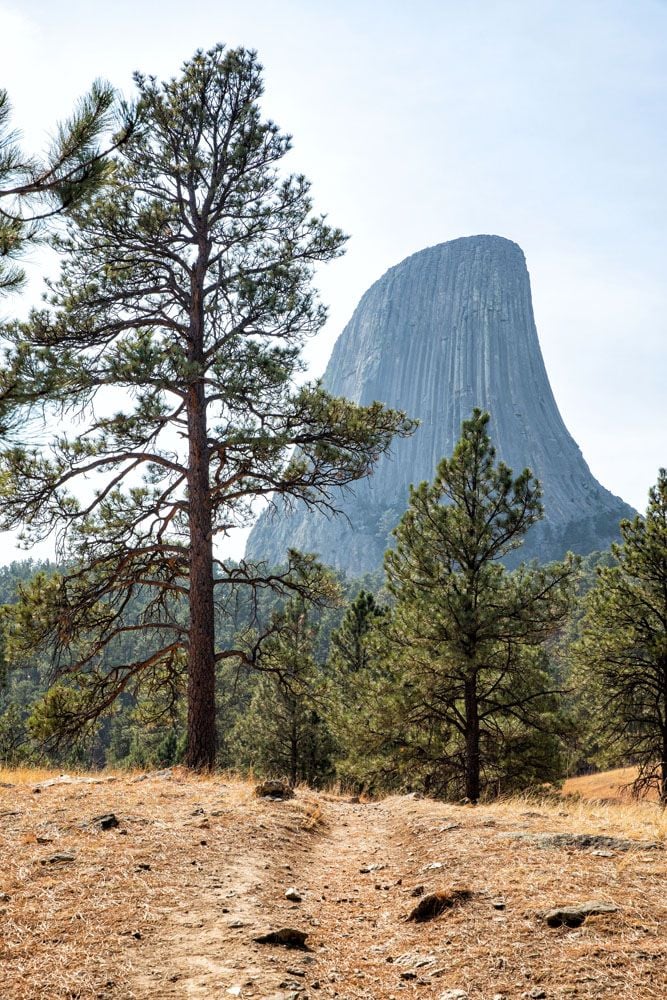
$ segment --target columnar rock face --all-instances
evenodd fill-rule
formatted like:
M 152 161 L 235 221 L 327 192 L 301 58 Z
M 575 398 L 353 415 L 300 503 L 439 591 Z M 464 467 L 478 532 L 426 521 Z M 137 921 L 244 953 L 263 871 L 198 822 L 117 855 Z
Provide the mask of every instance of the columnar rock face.
M 546 373 L 533 316 L 529 277 L 523 253 L 517 244 L 497 236 L 475 236 L 451 241 L 416 253 L 388 271 L 363 296 L 353 316 L 336 343 L 322 382 L 327 390 L 365 405 L 376 399 L 420 419 L 420 426 L 412 438 L 396 442 L 391 455 L 380 460 L 374 475 L 337 499 L 336 505 L 345 515 L 331 518 L 302 508 L 288 513 L 282 506 L 261 516 L 248 540 L 247 557 L 280 563 L 288 547 L 318 553 L 324 561 L 355 575 L 381 567 L 385 550 L 391 543 L 390 533 L 407 506 L 409 484 L 432 478 L 439 458 L 451 454 L 463 422 L 477 406 L 491 413 L 491 435 L 499 457 L 517 473 L 527 465 L 543 484 L 545 520 L 530 531 L 520 554 L 545 560 L 560 558 L 568 549 L 583 553 L 607 547 L 618 534 L 618 520 L 635 512 L 596 481 L 561 418 Z

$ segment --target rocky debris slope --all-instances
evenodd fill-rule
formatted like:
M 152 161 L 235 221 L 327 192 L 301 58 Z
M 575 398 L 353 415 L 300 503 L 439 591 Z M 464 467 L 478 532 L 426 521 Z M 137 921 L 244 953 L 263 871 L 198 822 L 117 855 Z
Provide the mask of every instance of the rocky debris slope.
M 619 520 L 635 512 L 597 482 L 561 418 L 546 373 L 534 321 L 529 277 L 523 252 L 517 244 L 497 236 L 475 236 L 451 241 L 416 253 L 388 271 L 365 294 L 336 344 L 322 382 L 331 393 L 365 404 L 378 399 L 422 421 L 414 437 L 394 443 L 392 456 L 381 459 L 374 474 L 335 501 L 345 516 L 334 518 L 300 508 L 290 513 L 281 504 L 261 516 L 248 540 L 247 557 L 279 564 L 289 547 L 318 552 L 325 561 L 354 575 L 379 568 L 393 528 L 407 506 L 409 484 L 432 478 L 438 460 L 452 452 L 463 422 L 477 405 L 492 414 L 491 434 L 499 457 L 517 472 L 528 465 L 544 486 L 545 521 L 533 529 L 522 552 L 546 560 L 560 557 L 569 549 L 582 553 L 606 548 L 617 535 Z

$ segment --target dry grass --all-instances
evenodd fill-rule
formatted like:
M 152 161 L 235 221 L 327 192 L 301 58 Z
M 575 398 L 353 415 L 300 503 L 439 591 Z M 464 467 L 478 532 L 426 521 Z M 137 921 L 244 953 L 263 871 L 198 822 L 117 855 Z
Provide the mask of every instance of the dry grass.
M 46 780 L 58 777 L 61 772 L 52 768 L 34 768 L 28 767 L 14 768 L 10 768 L 0 765 L 0 784 L 20 785 L 33 784 Z
M 654 803 L 518 799 L 473 808 L 395 796 L 382 802 L 354 804 L 300 789 L 295 800 L 278 802 L 255 799 L 252 782 L 225 777 L 196 777 L 177 771 L 165 778 L 118 775 L 109 783 L 55 783 L 35 793 L 36 777 L 47 782 L 54 774 L 1 772 L 14 788 L 0 787 L 0 872 L 3 984 L 0 994 L 16 1000 L 196 1000 L 217 996 L 285 998 L 294 994 L 292 983 L 306 987 L 299 997 L 387 1000 L 400 997 L 436 998 L 449 987 L 466 990 L 470 1000 L 518 999 L 543 989 L 549 1000 L 663 1000 L 667 993 L 666 850 L 591 853 L 570 848 L 541 849 L 532 836 L 542 833 L 595 833 L 641 841 L 665 841 L 667 817 Z M 592 917 L 577 929 L 549 929 L 539 914 L 547 908 L 589 899 L 617 903 L 618 913 Z M 419 885 L 425 894 L 471 892 L 470 900 L 425 923 L 407 923 Z M 252 942 L 258 934 L 284 926 L 303 928 L 313 951 L 304 955 Z M 106 812 L 116 812 L 121 826 L 103 833 L 90 820 Z M 285 888 L 295 885 L 304 899 L 300 904 L 285 900 Z M 73 862 L 48 863 L 57 851 L 74 855 Z
M 637 769 L 633 767 L 626 767 L 568 779 L 563 786 L 563 795 L 577 795 L 587 799 L 621 799 L 627 801 L 633 800 L 632 784 L 637 776 Z M 657 800 L 657 793 L 656 789 L 651 789 L 643 798 Z

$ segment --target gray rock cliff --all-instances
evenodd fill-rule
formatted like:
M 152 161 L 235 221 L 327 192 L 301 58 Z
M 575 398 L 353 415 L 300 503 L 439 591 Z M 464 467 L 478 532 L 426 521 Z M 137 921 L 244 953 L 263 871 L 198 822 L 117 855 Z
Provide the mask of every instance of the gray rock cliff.
M 316 553 L 326 562 L 355 575 L 381 567 L 391 531 L 406 508 L 409 484 L 432 478 L 440 457 L 451 454 L 463 422 L 477 405 L 491 413 L 491 434 L 498 456 L 517 473 L 527 465 L 543 484 L 545 519 L 529 533 L 520 558 L 556 559 L 569 549 L 582 553 L 605 548 L 618 534 L 618 521 L 635 512 L 596 481 L 560 416 L 544 366 L 533 315 L 529 277 L 523 252 L 517 244 L 501 237 L 484 235 L 458 239 L 418 252 L 391 269 L 366 292 L 335 346 L 322 381 L 328 392 L 365 404 L 378 399 L 422 421 L 413 438 L 395 442 L 391 455 L 381 460 L 372 476 L 338 498 L 336 504 L 345 516 L 330 517 L 300 508 L 289 513 L 280 505 L 263 513 L 249 536 L 246 557 L 279 564 L 289 546 Z

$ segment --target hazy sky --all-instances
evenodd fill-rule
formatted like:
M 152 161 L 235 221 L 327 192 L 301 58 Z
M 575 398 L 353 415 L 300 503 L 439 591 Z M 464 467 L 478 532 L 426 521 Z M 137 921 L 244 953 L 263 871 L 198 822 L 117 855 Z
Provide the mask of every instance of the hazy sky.
M 324 268 L 317 281 L 331 312 L 327 327 L 307 349 L 313 375 L 322 374 L 332 345 L 366 288 L 388 268 L 421 248 L 464 235 L 491 233 L 511 238 L 523 247 L 530 272 L 537 326 L 547 369 L 562 415 L 598 480 L 642 511 L 659 466 L 666 464 L 667 392 L 667 2 L 659 0 L 427 0 L 247 0 L 219 0 L 93 3 L 88 0 L 0 0 L 0 85 L 8 90 L 28 148 L 38 149 L 55 121 L 68 115 L 75 99 L 100 75 L 131 95 L 133 70 L 170 77 L 195 50 L 219 42 L 256 48 L 265 69 L 265 111 L 295 138 L 289 166 L 311 178 L 317 208 L 352 235 L 346 257 Z

